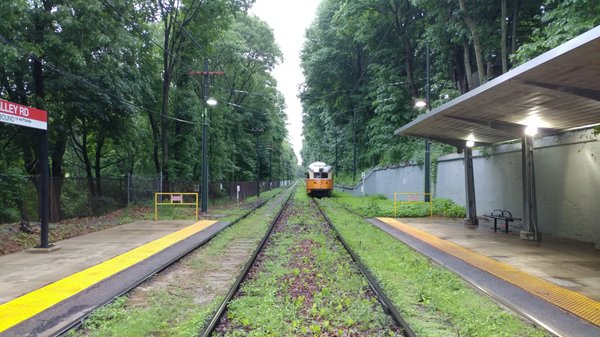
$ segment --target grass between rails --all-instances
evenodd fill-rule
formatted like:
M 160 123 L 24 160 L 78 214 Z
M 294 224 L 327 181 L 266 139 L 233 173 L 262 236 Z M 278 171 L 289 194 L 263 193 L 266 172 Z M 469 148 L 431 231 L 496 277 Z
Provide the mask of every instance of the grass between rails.
M 242 285 L 239 296 L 229 304 L 227 315 L 218 330 L 219 336 L 393 336 L 400 335 L 368 287 L 368 283 L 318 212 L 310 203 L 303 189 L 298 189 L 287 217 L 275 229 L 269 243 L 246 281 Z
M 215 310 L 223 299 L 224 295 L 264 234 L 281 207 L 287 193 L 283 193 L 267 204 L 236 224 L 226 229 L 206 244 L 161 274 L 146 282 L 127 296 L 121 297 L 104 307 L 97 310 L 85 321 L 81 329 L 68 332 L 70 336 L 197 336 L 207 319 Z M 240 253 L 239 241 L 245 243 L 246 251 Z M 224 265 L 229 265 L 229 273 L 225 270 Z
M 382 195 L 376 195 L 361 197 L 356 197 L 344 192 L 334 191 L 332 199 L 344 205 L 350 209 L 364 217 L 394 217 L 394 201 L 389 199 Z M 447 217 L 465 217 L 465 207 L 455 204 L 451 199 L 434 198 L 432 202 L 433 215 Z M 412 203 L 408 204 L 397 204 L 397 217 L 422 217 L 429 216 L 430 212 L 430 207 L 429 203 L 425 204 L 419 203 Z
M 355 215 L 350 213 L 331 200 L 322 199 L 320 203 L 343 237 L 377 278 L 387 294 L 401 312 L 417 335 L 430 337 L 465 336 L 481 337 L 504 336 L 548 336 L 545 331 L 531 326 L 513 314 L 506 311 L 486 296 L 480 294 L 451 272 L 432 264 L 423 256 L 415 252 L 407 246 Z

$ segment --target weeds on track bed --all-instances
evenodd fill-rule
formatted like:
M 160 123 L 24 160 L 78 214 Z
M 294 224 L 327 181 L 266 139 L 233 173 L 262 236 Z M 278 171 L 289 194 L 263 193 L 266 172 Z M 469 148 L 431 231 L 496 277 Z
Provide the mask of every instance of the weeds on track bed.
M 253 267 L 247 280 L 243 283 L 238 296 L 229 305 L 226 318 L 222 320 L 217 332 L 221 336 L 395 336 L 399 334 L 369 288 L 366 280 L 343 247 L 318 212 L 310 203 L 303 189 L 298 189 L 291 208 L 276 227 L 270 241 L 259 258 L 259 263 Z
M 143 284 L 127 296 L 121 297 L 104 307 L 97 310 L 86 320 L 80 330 L 69 332 L 69 336 L 125 336 L 129 337 L 162 336 L 197 336 L 209 317 L 223 300 L 224 295 L 264 234 L 281 207 L 286 193 L 282 194 L 236 224 L 226 229 L 208 243 L 166 270 Z
M 380 282 L 384 290 L 418 336 L 438 337 L 457 336 L 489 337 L 496 336 L 547 336 L 546 332 L 531 326 L 502 308 L 490 299 L 474 290 L 453 273 L 430 263 L 427 259 L 404 244 L 355 215 L 350 213 L 338 204 L 328 199 L 321 199 L 319 202 L 343 237 Z

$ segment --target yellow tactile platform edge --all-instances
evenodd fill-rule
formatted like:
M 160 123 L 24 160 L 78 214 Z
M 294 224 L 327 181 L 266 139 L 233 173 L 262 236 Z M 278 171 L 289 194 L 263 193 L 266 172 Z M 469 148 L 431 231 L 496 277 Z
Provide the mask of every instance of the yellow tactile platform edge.
M 562 308 L 600 327 L 600 303 L 581 294 L 561 287 L 549 282 L 530 275 L 506 264 L 482 255 L 466 248 L 417 229 L 392 218 L 377 218 L 377 219 L 435 247 L 464 261 L 476 267 L 494 275 L 541 298 Z
M 6 303 L 0 305 L 0 333 L 68 298 L 109 277 L 197 233 L 217 222 L 215 221 L 204 220 L 155 240 L 94 266 L 74 274 L 24 295 Z

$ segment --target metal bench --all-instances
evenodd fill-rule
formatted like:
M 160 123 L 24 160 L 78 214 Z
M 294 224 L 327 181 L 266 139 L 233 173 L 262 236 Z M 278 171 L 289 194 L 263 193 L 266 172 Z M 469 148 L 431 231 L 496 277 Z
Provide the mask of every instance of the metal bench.
M 508 223 L 511 222 L 523 220 L 521 218 L 517 218 L 513 217 L 510 211 L 506 210 L 505 210 L 496 209 L 492 211 L 490 215 L 485 215 L 483 216 L 490 219 L 494 219 L 494 232 L 496 232 L 498 228 L 497 225 L 497 221 L 500 220 L 504 220 L 505 230 L 504 232 L 507 233 L 509 232 L 509 227 Z

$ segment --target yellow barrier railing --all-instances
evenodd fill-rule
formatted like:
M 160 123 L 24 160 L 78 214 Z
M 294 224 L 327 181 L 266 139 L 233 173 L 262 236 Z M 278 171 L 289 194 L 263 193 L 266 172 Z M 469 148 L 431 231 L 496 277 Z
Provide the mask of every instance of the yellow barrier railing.
M 394 192 L 394 218 L 396 218 L 397 212 L 397 204 L 425 204 L 429 203 L 430 217 L 432 217 L 432 202 L 431 193 L 407 192 Z M 405 195 L 407 199 L 398 201 L 397 195 Z M 425 196 L 430 196 L 429 201 L 424 201 Z M 423 196 L 423 201 L 421 201 L 421 196 Z
M 158 218 L 158 205 L 170 205 L 174 206 L 183 205 L 194 205 L 196 212 L 196 220 L 198 220 L 198 193 L 180 192 L 167 193 L 165 192 L 155 192 L 154 204 L 155 206 L 155 215 L 154 220 L 156 221 Z M 184 202 L 184 197 L 189 195 L 194 196 L 194 202 Z M 168 201 L 161 200 L 161 202 L 158 201 L 159 194 L 161 196 L 169 196 Z

